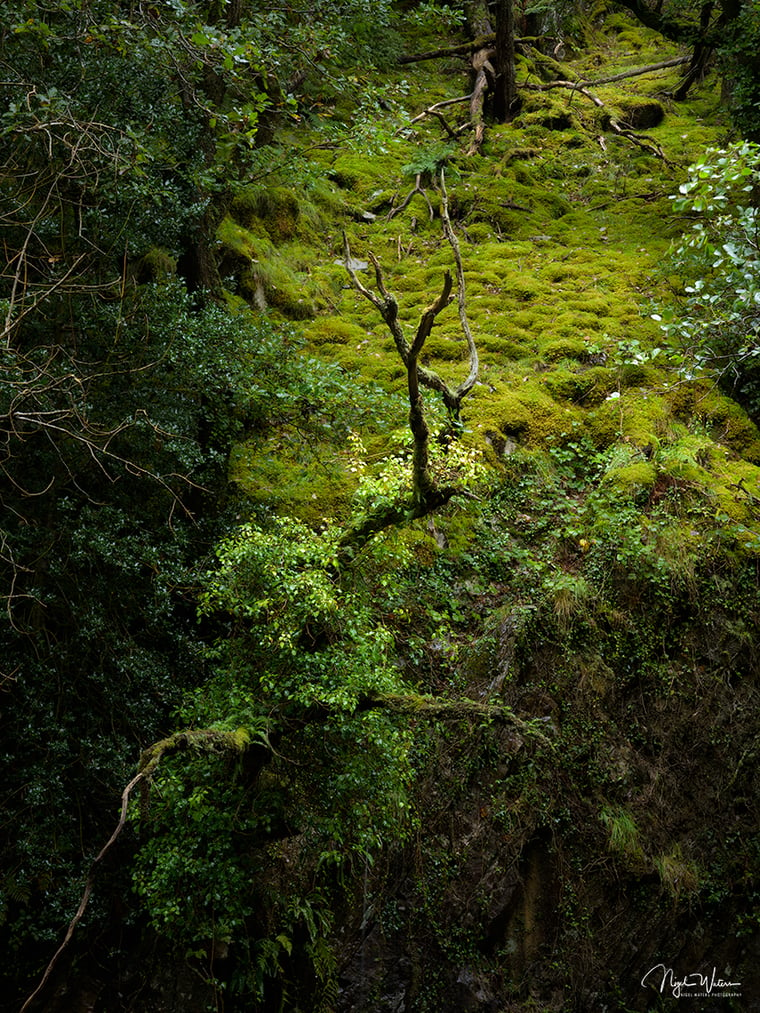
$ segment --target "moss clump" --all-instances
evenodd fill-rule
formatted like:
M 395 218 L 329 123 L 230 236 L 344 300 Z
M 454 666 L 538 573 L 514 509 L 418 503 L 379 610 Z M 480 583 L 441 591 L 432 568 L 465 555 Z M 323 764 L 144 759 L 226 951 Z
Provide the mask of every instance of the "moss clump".
M 481 388 L 476 388 L 465 410 L 468 427 L 485 436 L 489 431 L 501 434 L 529 446 L 541 447 L 551 442 L 560 444 L 566 439 L 574 421 L 579 420 L 575 409 L 560 405 L 538 386 L 540 381 L 527 381 L 517 390 L 495 390 L 489 393 L 483 393 Z
M 582 338 L 563 338 L 561 339 L 551 340 L 542 345 L 540 352 L 543 359 L 548 362 L 556 362 L 562 359 L 582 359 L 587 353 L 587 348 L 586 344 Z
M 243 226 L 228 214 L 218 226 L 216 235 L 218 241 L 222 246 L 227 254 L 244 261 L 251 262 L 266 257 L 275 255 L 274 247 L 268 239 Z
M 604 482 L 626 496 L 636 499 L 643 492 L 647 492 L 653 488 L 657 479 L 657 471 L 654 465 L 646 460 L 640 460 L 621 466 L 611 468 L 604 474 Z
M 588 407 L 601 404 L 616 385 L 614 374 L 603 368 L 595 368 L 578 372 L 565 369 L 555 369 L 542 378 L 544 386 L 554 399 L 567 401 Z
M 309 343 L 314 346 L 335 345 L 353 345 L 357 348 L 368 340 L 366 331 L 357 325 L 339 317 L 323 317 L 314 321 L 304 332 Z
M 632 391 L 614 392 L 597 408 L 587 414 L 586 419 L 590 436 L 598 447 L 606 448 L 621 440 L 632 446 L 641 447 L 649 446 L 652 442 L 653 437 L 659 437 L 668 431 L 669 417 L 667 407 L 660 398 L 652 397 L 651 392 L 638 390 Z
M 685 421 L 695 422 L 703 426 L 717 442 L 721 443 L 749 461 L 760 463 L 760 431 L 738 404 L 718 391 L 709 380 L 700 380 L 680 384 L 668 393 L 667 400 L 675 417 Z
M 235 197 L 231 207 L 231 214 L 233 219 L 248 230 L 254 232 L 264 231 L 275 242 L 291 239 L 296 235 L 301 214 L 301 202 L 293 191 L 281 186 L 267 188 L 257 187 L 243 191 Z
M 317 454 L 287 433 L 281 432 L 264 440 L 254 439 L 237 445 L 231 454 L 229 476 L 249 499 L 297 517 L 309 524 L 318 525 L 328 517 L 344 514 L 348 511 L 356 483 L 346 471 L 341 455 L 333 448 L 322 446 Z

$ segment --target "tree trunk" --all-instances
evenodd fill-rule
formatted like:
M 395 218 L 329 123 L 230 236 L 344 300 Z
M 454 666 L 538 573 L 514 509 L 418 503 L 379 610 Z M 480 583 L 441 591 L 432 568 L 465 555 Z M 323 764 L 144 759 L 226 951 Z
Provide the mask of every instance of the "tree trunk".
M 518 101 L 515 66 L 515 24 L 513 0 L 496 0 L 496 46 L 495 61 L 496 77 L 494 93 L 494 115 L 498 122 L 505 123 L 512 119 L 518 107 Z
M 491 34 L 493 30 L 489 17 L 487 0 L 469 0 L 464 5 L 467 22 L 472 39 L 476 39 Z

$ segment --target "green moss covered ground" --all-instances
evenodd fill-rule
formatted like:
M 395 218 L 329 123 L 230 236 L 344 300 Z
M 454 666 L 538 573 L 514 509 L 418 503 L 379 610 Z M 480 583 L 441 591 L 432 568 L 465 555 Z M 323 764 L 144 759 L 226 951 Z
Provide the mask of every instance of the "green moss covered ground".
M 339 366 L 349 400 L 372 384 L 389 398 L 381 421 L 365 411 L 345 427 L 362 433 L 369 473 L 406 444 L 405 371 L 379 313 L 354 289 L 342 263 L 344 231 L 358 261 L 377 256 L 409 336 L 454 262 L 440 223 L 441 198 L 431 174 L 444 164 L 451 217 L 462 248 L 469 320 L 482 359 L 478 383 L 464 402 L 456 438 L 486 462 L 475 495 L 386 538 L 407 561 L 395 595 L 383 597 L 403 672 L 420 691 L 502 700 L 550 735 L 554 744 L 541 760 L 517 763 L 501 731 L 461 724 L 420 746 L 419 865 L 381 868 L 371 881 L 377 963 L 353 991 L 363 1008 L 376 1010 L 400 952 L 410 963 L 411 1009 L 456 1009 L 451 979 L 471 981 L 502 1010 L 646 1008 L 636 976 L 659 958 L 735 962 L 748 974 L 746 939 L 759 923 L 749 890 L 759 849 L 751 793 L 756 741 L 753 723 L 760 518 L 760 434 L 754 421 L 708 377 L 687 379 L 651 314 L 680 290 L 667 253 L 684 226 L 669 200 L 698 153 L 728 136 L 715 79 L 709 78 L 678 106 L 666 96 L 677 80 L 677 69 L 590 87 L 604 108 L 569 90 L 527 91 L 513 124 L 489 127 L 482 155 L 449 141 L 434 118 L 408 122 L 430 103 L 467 92 L 466 65 L 450 58 L 383 79 L 394 100 L 340 144 L 309 151 L 309 185 L 295 191 L 284 176 L 239 197 L 217 236 L 228 253 L 230 291 L 297 325 L 308 355 Z M 316 523 L 349 517 L 356 478 L 352 456 L 333 444 L 303 448 L 291 428 L 272 436 L 252 435 L 233 455 L 232 478 L 253 501 Z M 594 47 L 579 46 L 561 67 L 563 79 L 593 81 L 678 54 L 618 14 L 587 29 Z M 454 303 L 439 318 L 422 359 L 454 385 L 467 374 L 466 351 Z M 518 62 L 522 84 L 545 84 L 553 70 L 528 50 Z M 641 146 L 611 130 L 611 117 L 649 139 Z M 441 431 L 451 427 L 433 395 L 426 395 L 431 417 Z M 419 192 L 397 213 L 419 174 L 434 214 Z M 372 269 L 359 271 L 365 286 L 375 284 Z
M 307 320 L 301 329 L 311 353 L 339 365 L 349 379 L 403 394 L 406 372 L 376 311 L 353 289 L 341 262 L 344 230 L 354 256 L 367 263 L 370 251 L 378 257 L 409 334 L 454 262 L 439 225 L 440 198 L 431 180 L 434 167 L 446 165 L 451 215 L 460 238 L 465 269 L 468 314 L 481 359 L 479 384 L 463 406 L 464 440 L 482 449 L 498 470 L 498 448 L 515 445 L 538 451 L 586 436 L 598 451 L 618 446 L 657 447 L 656 463 L 647 462 L 646 473 L 669 477 L 690 435 L 699 431 L 703 457 L 721 461 L 718 471 L 701 469 L 701 485 L 711 488 L 730 516 L 742 515 L 741 497 L 729 493 L 735 483 L 757 483 L 760 434 L 743 412 L 706 381 L 686 382 L 659 352 L 663 338 L 650 314 L 679 284 L 664 268 L 670 244 L 684 226 L 669 200 L 690 163 L 706 145 L 719 143 L 726 133 L 713 80 L 703 83 L 688 102 L 677 105 L 666 96 L 677 80 L 677 68 L 593 88 L 604 109 L 568 90 L 522 92 L 522 109 L 513 124 L 489 127 L 483 155 L 466 156 L 433 118 L 405 126 L 426 104 L 466 92 L 465 65 L 450 59 L 404 69 L 404 101 L 377 115 L 361 144 L 313 151 L 307 188 L 289 189 L 285 173 L 241 193 L 218 231 L 234 290 L 254 305 L 291 320 Z M 594 57 L 583 51 L 560 67 L 569 80 L 605 78 L 672 55 L 659 37 L 613 19 L 593 27 Z M 442 314 L 422 358 L 452 383 L 463 377 L 465 349 L 454 304 Z M 255 441 L 236 455 L 234 477 L 244 488 L 261 495 Z M 665 159 L 606 129 L 613 114 L 661 147 Z M 528 51 L 518 64 L 521 83 L 543 82 L 549 74 L 539 56 Z M 402 212 L 391 215 L 413 188 L 415 171 L 423 166 L 422 182 L 436 217 L 431 221 L 425 199 L 417 193 Z M 609 480 L 620 490 L 641 485 L 634 468 L 611 467 Z M 279 488 L 269 451 L 265 484 Z M 317 491 L 333 514 L 330 489 Z M 382 79 L 388 89 L 399 87 L 392 76 Z M 360 273 L 369 285 L 372 271 Z

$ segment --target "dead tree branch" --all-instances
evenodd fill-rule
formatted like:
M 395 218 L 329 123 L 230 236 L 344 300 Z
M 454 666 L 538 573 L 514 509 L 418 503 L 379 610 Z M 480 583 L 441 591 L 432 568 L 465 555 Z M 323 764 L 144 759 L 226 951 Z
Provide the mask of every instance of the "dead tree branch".
M 668 164 L 668 160 L 659 144 L 647 135 L 637 133 L 623 126 L 613 117 L 609 117 L 608 122 L 609 129 L 614 133 L 629 140 L 637 146 L 654 154 Z M 585 86 L 577 82 L 560 80 L 539 84 L 523 84 L 521 87 L 527 90 L 540 91 L 548 91 L 558 88 L 562 88 L 581 94 L 600 109 L 606 109 L 605 103 Z
M 381 266 L 374 254 L 368 254 L 375 270 L 376 292 L 362 284 L 354 268 L 348 240 L 344 233 L 345 264 L 354 286 L 379 312 L 392 334 L 396 348 L 406 368 L 409 405 L 409 425 L 413 440 L 412 481 L 411 498 L 384 504 L 349 527 L 340 541 L 338 551 L 339 560 L 349 559 L 374 535 L 385 528 L 425 516 L 447 503 L 459 491 L 454 485 L 439 486 L 431 474 L 429 463 L 429 433 L 420 388 L 424 386 L 439 392 L 451 414 L 457 418 L 463 399 L 476 383 L 479 367 L 478 351 L 467 320 L 465 282 L 460 249 L 448 213 L 448 197 L 443 170 L 440 181 L 442 199 L 441 210 L 444 235 L 452 249 L 456 266 L 459 319 L 468 348 L 469 370 L 465 379 L 454 389 L 437 374 L 421 366 L 419 358 L 438 316 L 449 304 L 452 298 L 453 281 L 450 271 L 445 271 L 441 293 L 422 313 L 412 342 L 408 342 L 398 318 L 398 301 L 387 289 Z
M 655 64 L 626 71 L 609 77 L 590 80 L 583 80 L 578 83 L 594 87 L 616 82 L 621 80 L 656 72 L 660 70 L 667 69 L 688 63 L 691 60 L 689 56 L 675 58 Z
M 122 791 L 120 813 L 116 828 L 107 842 L 92 862 L 78 908 L 69 924 L 63 941 L 48 964 L 40 982 L 21 1007 L 20 1013 L 25 1013 L 46 985 L 60 957 L 67 947 L 88 905 L 96 875 L 103 860 L 116 842 L 125 827 L 130 799 L 135 788 L 149 781 L 166 755 L 189 748 L 208 753 L 233 752 L 239 754 L 247 748 L 251 738 L 246 734 L 242 737 L 239 732 L 226 732 L 211 730 L 191 730 L 178 733 L 153 745 L 142 753 L 137 773 Z
M 404 55 L 398 58 L 398 64 L 407 64 L 456 55 L 467 55 L 474 51 L 494 42 L 496 33 L 491 32 L 469 42 L 438 49 L 419 54 Z
M 440 181 L 442 198 L 441 213 L 444 233 L 452 249 L 455 260 L 457 275 L 457 292 L 458 310 L 461 327 L 467 343 L 470 367 L 468 375 L 456 390 L 456 396 L 460 402 L 473 387 L 476 383 L 479 370 L 479 358 L 477 348 L 470 328 L 466 310 L 466 299 L 465 280 L 460 248 L 449 217 L 448 208 L 448 195 L 445 184 L 445 172 L 441 168 Z
M 421 173 L 417 173 L 414 186 L 400 206 L 391 209 L 387 216 L 387 220 L 391 220 L 394 216 L 406 208 L 416 193 L 419 193 L 425 200 L 428 210 L 430 222 L 434 220 L 434 211 L 426 191 L 421 184 Z
M 467 320 L 465 284 L 460 248 L 451 224 L 448 212 L 448 199 L 443 171 L 441 177 L 441 192 L 442 196 L 441 213 L 444 236 L 451 247 L 456 265 L 459 319 L 468 349 L 469 371 L 464 381 L 454 388 L 445 381 L 436 372 L 417 363 L 416 370 L 418 381 L 421 385 L 440 393 L 447 408 L 454 417 L 458 416 L 462 401 L 472 388 L 477 379 L 479 364 L 477 348 Z M 344 252 L 346 269 L 355 288 L 376 308 L 389 329 L 402 362 L 408 367 L 412 345 L 407 339 L 398 317 L 398 300 L 387 289 L 381 265 L 372 251 L 368 255 L 374 267 L 377 292 L 365 286 L 352 266 L 353 261 L 348 239 L 344 232 Z M 417 330 L 418 338 L 429 309 L 424 313 Z M 423 344 L 429 333 L 429 329 L 423 339 Z

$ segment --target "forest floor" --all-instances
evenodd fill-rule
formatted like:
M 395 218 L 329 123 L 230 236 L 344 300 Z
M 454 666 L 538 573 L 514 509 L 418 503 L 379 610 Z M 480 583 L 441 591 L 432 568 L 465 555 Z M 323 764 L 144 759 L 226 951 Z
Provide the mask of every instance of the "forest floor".
M 413 990 L 420 1009 L 481 1008 L 472 996 L 491 997 L 494 1009 L 591 1009 L 614 994 L 637 1010 L 646 1002 L 637 980 L 664 949 L 684 959 L 747 962 L 745 946 L 729 927 L 750 919 L 740 885 L 755 839 L 741 805 L 730 810 L 731 834 L 717 824 L 714 802 L 749 776 L 744 759 L 753 752 L 752 631 L 760 534 L 755 504 L 760 493 L 760 434 L 752 419 L 710 378 L 684 375 L 683 350 L 669 346 L 655 316 L 684 292 L 668 251 L 690 222 L 671 200 L 696 157 L 730 138 L 717 79 L 707 78 L 680 104 L 671 99 L 678 67 L 627 77 L 619 75 L 684 54 L 620 15 L 586 27 L 585 43 L 550 70 L 530 51 L 517 61 L 522 107 L 512 123 L 488 126 L 481 154 L 467 154 L 468 134 L 451 139 L 467 116 L 465 103 L 442 107 L 449 129 L 423 110 L 468 93 L 467 63 L 457 57 L 407 65 L 356 81 L 355 101 L 322 102 L 293 132 L 292 162 L 238 198 L 220 233 L 237 276 L 237 294 L 293 322 L 305 343 L 303 354 L 336 364 L 357 407 L 352 440 L 307 446 L 293 429 L 253 436 L 234 453 L 230 475 L 248 495 L 317 526 L 349 515 L 358 473 L 385 475 L 392 460 L 407 461 L 406 370 L 379 313 L 353 284 L 346 269 L 345 234 L 362 285 L 375 286 L 374 255 L 408 336 L 455 262 L 441 225 L 441 167 L 464 266 L 467 314 L 480 356 L 480 374 L 454 428 L 433 394 L 425 402 L 446 447 L 453 438 L 482 462 L 474 494 L 394 537 L 404 542 L 419 569 L 419 596 L 391 614 L 404 673 L 421 691 L 501 700 L 558 735 L 556 752 L 515 772 L 492 758 L 509 749 L 504 741 L 443 732 L 419 784 L 421 866 L 377 871 L 371 885 L 379 921 L 342 969 L 347 997 L 361 1008 L 390 1009 L 398 960 L 449 968 Z M 456 386 L 469 364 L 455 303 L 439 316 L 421 361 Z M 587 94 L 567 89 L 533 90 L 560 72 L 565 79 L 587 81 Z M 296 193 L 287 182 L 295 163 L 307 184 Z

